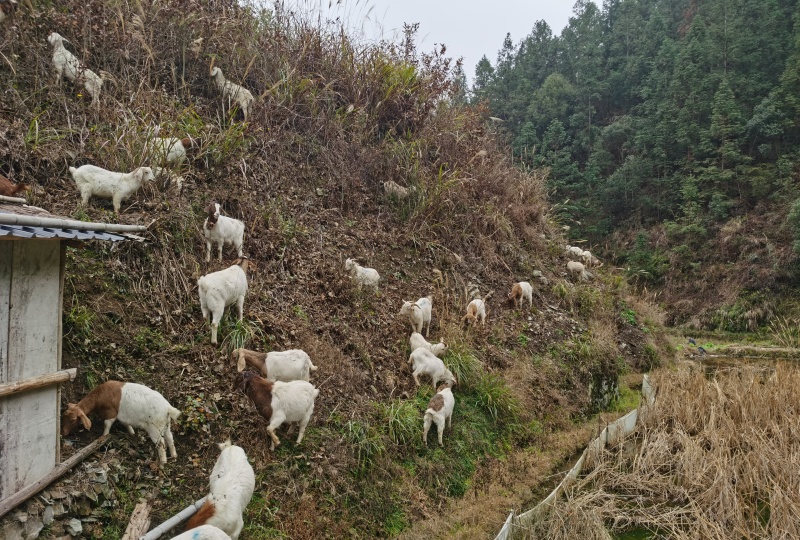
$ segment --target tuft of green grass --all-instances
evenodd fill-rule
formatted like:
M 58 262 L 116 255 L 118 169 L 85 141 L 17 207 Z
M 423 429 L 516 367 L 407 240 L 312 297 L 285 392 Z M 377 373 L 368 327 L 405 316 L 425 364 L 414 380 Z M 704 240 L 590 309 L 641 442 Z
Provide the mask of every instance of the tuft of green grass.
M 420 433 L 420 406 L 417 400 L 395 400 L 388 403 L 375 403 L 385 423 L 387 433 L 391 441 L 397 445 L 410 446 L 415 446 Z
M 508 386 L 502 378 L 493 374 L 484 374 L 475 382 L 473 390 L 476 404 L 490 415 L 493 420 L 499 424 L 507 426 L 518 424 L 521 407 Z
M 230 354 L 234 349 L 246 347 L 247 344 L 253 341 L 263 341 L 263 332 L 256 322 L 247 320 L 247 319 L 233 321 L 229 317 L 226 324 L 225 319 L 220 326 L 220 333 L 227 333 L 222 342 L 222 350 L 226 351 L 226 354 Z
M 353 450 L 358 464 L 358 468 L 355 472 L 355 476 L 362 476 L 370 470 L 373 466 L 377 457 L 383 454 L 386 450 L 385 444 L 382 437 L 368 424 L 356 421 L 348 421 L 344 427 L 346 440 Z
M 480 378 L 483 368 L 481 361 L 475 355 L 464 343 L 454 343 L 449 346 L 448 352 L 443 359 L 446 366 L 454 375 L 458 382 L 458 386 L 462 388 L 472 388 L 476 381 Z

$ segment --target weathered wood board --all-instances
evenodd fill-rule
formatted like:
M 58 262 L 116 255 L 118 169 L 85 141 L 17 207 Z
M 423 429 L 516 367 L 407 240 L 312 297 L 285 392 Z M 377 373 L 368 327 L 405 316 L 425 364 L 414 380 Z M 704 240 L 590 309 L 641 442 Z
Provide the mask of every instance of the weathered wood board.
M 10 382 L 54 372 L 58 369 L 61 304 L 60 268 L 61 248 L 59 241 L 28 240 L 0 241 L 0 370 L 1 382 Z M 0 500 L 7 498 L 25 486 L 34 483 L 52 470 L 57 460 L 58 434 L 58 387 L 52 386 L 0 398 Z

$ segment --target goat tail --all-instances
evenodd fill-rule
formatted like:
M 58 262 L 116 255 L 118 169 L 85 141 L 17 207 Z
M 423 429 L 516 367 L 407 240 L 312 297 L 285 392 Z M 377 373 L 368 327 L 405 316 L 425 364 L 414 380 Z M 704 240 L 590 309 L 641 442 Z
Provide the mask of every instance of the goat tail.
M 70 166 L 69 168 L 69 172 L 72 174 L 73 174 L 78 170 L 74 167 Z
M 177 420 L 180 415 L 181 415 L 181 411 L 176 408 L 170 406 L 169 411 L 168 413 L 170 418 L 173 420 Z
M 313 365 L 310 361 L 309 366 L 310 371 L 316 371 L 318 368 L 318 366 Z
M 316 398 L 317 397 L 319 393 L 319 389 L 315 388 L 314 391 L 314 398 Z

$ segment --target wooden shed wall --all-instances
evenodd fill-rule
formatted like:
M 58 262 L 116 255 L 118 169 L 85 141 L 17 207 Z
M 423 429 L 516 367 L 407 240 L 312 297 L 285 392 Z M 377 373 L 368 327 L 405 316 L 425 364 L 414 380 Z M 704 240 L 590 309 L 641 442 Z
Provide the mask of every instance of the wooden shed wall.
M 54 372 L 60 368 L 62 279 L 62 251 L 60 242 L 53 240 L 20 240 L 0 241 L 0 382 L 10 382 Z M 7 498 L 23 487 L 40 479 L 52 470 L 59 457 L 58 421 L 59 417 L 58 386 L 51 386 L 0 398 L 0 500 Z

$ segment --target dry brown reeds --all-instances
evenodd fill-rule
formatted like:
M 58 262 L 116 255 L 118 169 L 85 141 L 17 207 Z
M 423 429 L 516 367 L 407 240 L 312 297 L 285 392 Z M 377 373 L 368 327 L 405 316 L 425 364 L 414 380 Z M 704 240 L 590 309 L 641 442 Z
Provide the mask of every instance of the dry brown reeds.
M 800 475 L 798 466 L 800 459 L 800 397 L 796 390 L 800 384 L 800 371 L 788 365 L 778 365 L 774 371 L 736 369 L 721 373 L 710 379 L 699 373 L 662 373 L 652 377 L 659 394 L 654 405 L 642 411 L 640 427 L 626 443 L 605 452 L 591 471 L 566 492 L 565 497 L 550 508 L 547 517 L 531 525 L 522 536 L 526 538 L 609 538 L 607 531 L 648 531 L 660 538 L 800 538 Z

